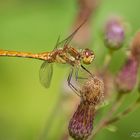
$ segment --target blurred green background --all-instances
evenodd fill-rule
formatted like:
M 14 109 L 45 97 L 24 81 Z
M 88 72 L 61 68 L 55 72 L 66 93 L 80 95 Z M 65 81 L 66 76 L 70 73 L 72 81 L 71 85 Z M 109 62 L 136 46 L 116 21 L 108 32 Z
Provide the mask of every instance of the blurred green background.
M 54 66 L 54 73 L 51 86 L 48 90 L 40 85 L 38 73 L 40 66 L 42 62 L 37 60 L 17 58 L 0 57 L 0 140 L 39 140 L 40 136 L 44 131 L 45 124 L 48 124 L 44 140 L 57 140 L 61 139 L 64 131 L 67 131 L 68 118 L 66 117 L 67 111 L 69 111 L 71 107 L 66 103 L 63 105 L 67 107 L 65 111 L 62 110 L 62 105 L 56 105 L 62 93 L 63 80 L 67 78 L 68 71 L 68 67 L 60 67 Z M 77 9 L 77 0 L 4 0 L 0 2 L 0 49 L 34 52 L 43 52 L 52 50 L 58 36 L 65 37 L 73 23 Z M 124 17 L 125 20 L 129 22 L 131 31 L 128 36 L 129 40 L 139 28 L 140 24 L 139 11 L 140 13 L 140 0 L 119 0 L 115 1 L 111 0 L 102 0 L 99 8 L 94 19 L 92 31 L 93 33 L 93 39 L 95 43 L 93 41 L 93 49 L 95 49 L 96 57 L 95 63 L 100 67 L 104 54 L 104 49 L 98 47 L 102 44 L 99 31 L 100 32 L 103 23 L 110 14 L 113 13 L 119 14 Z M 140 109 L 139 109 L 116 124 L 118 128 L 118 132 L 113 133 L 104 129 L 96 138 L 98 140 L 109 140 L 107 139 L 121 140 L 128 139 L 126 140 L 137 139 L 131 136 L 132 132 L 140 132 L 140 125 L 139 121 L 140 115 Z M 113 73 L 117 70 L 118 66 L 114 65 L 113 61 L 119 64 L 121 60 L 119 59 L 121 54 L 116 53 L 110 67 Z M 63 99 L 67 100 L 68 96 L 65 94 Z M 52 115 L 53 117 L 50 123 L 49 119 Z M 54 112 L 59 109 L 58 113 Z M 133 93 L 132 97 L 137 93 Z

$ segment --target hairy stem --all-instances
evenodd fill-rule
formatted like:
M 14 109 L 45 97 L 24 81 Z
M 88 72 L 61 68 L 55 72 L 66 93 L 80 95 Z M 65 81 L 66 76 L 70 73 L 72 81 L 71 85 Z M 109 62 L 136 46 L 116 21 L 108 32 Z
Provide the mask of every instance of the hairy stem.
M 106 126 L 116 122 L 120 120 L 120 119 L 128 114 L 133 111 L 137 109 L 137 108 L 140 104 L 140 96 L 134 103 L 125 110 L 122 112 L 118 114 L 118 115 L 111 119 L 106 122 Z
M 105 56 L 103 68 L 103 73 L 105 73 L 107 71 L 108 67 L 109 66 L 113 55 L 113 51 L 109 50 L 109 53 Z
M 114 102 L 112 107 L 108 113 L 107 113 L 105 117 L 104 116 L 102 120 L 101 118 L 101 120 L 94 132 L 92 136 L 91 135 L 92 140 L 98 132 L 103 128 L 106 126 L 106 122 L 108 122 L 112 116 L 114 112 L 115 113 L 116 112 L 122 103 L 123 99 L 123 94 L 118 94 Z

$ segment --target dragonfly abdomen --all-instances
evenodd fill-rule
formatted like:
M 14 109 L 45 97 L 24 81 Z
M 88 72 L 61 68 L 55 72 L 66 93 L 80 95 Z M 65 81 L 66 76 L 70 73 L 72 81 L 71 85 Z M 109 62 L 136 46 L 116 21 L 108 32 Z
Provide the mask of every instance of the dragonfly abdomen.
M 4 50 L 0 50 L 0 56 L 4 56 L 15 57 L 22 57 L 29 58 L 42 59 L 40 58 L 39 58 L 38 54 L 28 53 L 30 52 L 24 52 L 12 51 Z

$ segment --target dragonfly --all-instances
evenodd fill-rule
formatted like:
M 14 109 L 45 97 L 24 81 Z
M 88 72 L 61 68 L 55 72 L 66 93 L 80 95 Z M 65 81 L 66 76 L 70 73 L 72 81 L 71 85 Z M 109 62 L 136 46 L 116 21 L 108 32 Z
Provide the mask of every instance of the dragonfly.
M 91 50 L 87 48 L 85 49 L 78 49 L 71 46 L 70 43 L 74 36 L 83 25 L 84 25 L 85 21 L 81 24 L 80 24 L 78 28 L 65 39 L 61 41 L 60 42 L 60 37 L 58 37 L 56 44 L 53 50 L 49 52 L 36 53 L 24 52 L 15 51 L 5 50 L 0 49 L 0 56 L 16 57 L 20 57 L 37 59 L 42 60 L 44 61 L 40 68 L 39 74 L 39 78 L 41 83 L 44 87 L 49 88 L 50 86 L 53 73 L 53 63 L 69 64 L 71 66 L 72 70 L 73 71 L 76 67 L 75 76 L 76 74 L 75 78 L 78 79 L 78 70 L 81 68 L 87 72 L 91 75 L 92 75 L 90 71 L 83 66 L 83 64 L 89 65 L 90 64 L 91 64 L 95 57 L 94 52 Z M 68 78 L 68 84 L 71 88 L 71 85 L 69 81 L 69 76 Z M 71 73 L 70 75 L 72 76 L 72 72 L 69 73 Z

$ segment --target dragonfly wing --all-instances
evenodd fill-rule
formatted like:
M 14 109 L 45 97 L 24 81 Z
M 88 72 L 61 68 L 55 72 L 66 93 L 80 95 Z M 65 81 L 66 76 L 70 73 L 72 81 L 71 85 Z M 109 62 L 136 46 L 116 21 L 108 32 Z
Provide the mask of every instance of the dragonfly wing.
M 60 36 L 59 36 L 55 45 L 54 50 L 57 49 L 58 45 L 59 47 Z
M 66 45 L 68 45 L 73 38 L 74 36 L 85 23 L 87 20 L 86 18 L 77 28 L 74 32 L 73 32 L 66 38 L 60 42 L 58 42 L 57 41 L 57 45 L 56 43 L 57 47 L 59 46 L 64 47 Z M 59 41 L 60 37 L 59 36 L 58 41 Z
M 53 73 L 53 64 L 51 63 L 49 63 L 45 61 L 45 63 L 44 61 L 40 68 L 39 75 L 40 81 L 43 86 L 47 88 L 51 87 L 50 86 Z

